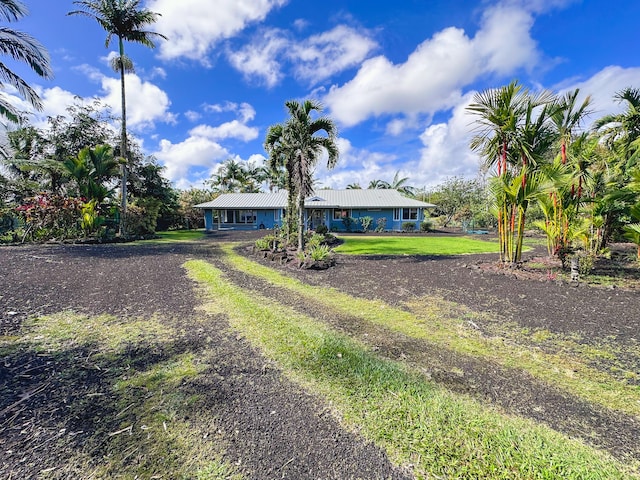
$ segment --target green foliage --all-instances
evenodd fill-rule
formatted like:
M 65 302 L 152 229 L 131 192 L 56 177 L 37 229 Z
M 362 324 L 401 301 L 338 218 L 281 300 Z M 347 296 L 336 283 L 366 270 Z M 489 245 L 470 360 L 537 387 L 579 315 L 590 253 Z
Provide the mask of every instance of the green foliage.
M 105 218 L 99 215 L 98 203 L 96 199 L 83 203 L 81 210 L 81 218 L 80 225 L 85 237 L 87 237 L 96 232 L 105 222 Z
M 317 244 L 319 245 L 315 245 L 309 246 L 308 250 L 308 254 L 310 258 L 314 261 L 323 261 L 330 257 L 330 247 L 327 245 L 323 245 Z
M 92 149 L 87 147 L 83 148 L 76 157 L 67 158 L 63 164 L 69 174 L 75 181 L 80 196 L 90 201 L 95 200 L 98 204 L 102 203 L 105 199 L 113 193 L 113 188 L 107 185 L 107 184 L 118 175 L 119 169 L 118 161 L 114 157 L 111 147 L 107 145 L 101 145 Z
M 452 221 L 472 220 L 484 218 L 488 209 L 488 201 L 485 188 L 481 181 L 476 179 L 472 180 L 457 177 L 453 177 L 430 192 L 428 197 L 428 201 L 436 205 L 434 212 L 435 215 L 442 217 L 442 226 L 446 228 Z
M 344 227 L 347 232 L 351 232 L 354 225 L 355 223 L 356 225 L 357 220 L 353 218 L 348 216 L 343 216 L 345 217 L 342 217 L 341 221 Z
M 363 232 L 365 233 L 371 228 L 373 221 L 373 217 L 369 216 L 364 216 L 359 219 Z
M 25 228 L 22 240 L 44 241 L 53 239 L 62 240 L 79 236 L 79 221 L 83 202 L 78 199 L 54 195 L 43 194 L 26 200 L 24 204 L 18 207 L 16 211 L 24 224 Z
M 406 233 L 414 232 L 416 228 L 416 226 L 415 222 L 409 222 L 411 221 L 407 222 L 403 222 L 401 227 L 403 232 L 408 232 Z
M 325 236 L 318 233 L 315 233 L 311 235 L 307 241 L 307 245 L 309 249 L 320 246 L 324 241 L 325 240 Z
M 329 228 L 324 224 L 322 224 L 317 227 L 316 228 L 316 233 L 323 235 L 327 234 L 329 232 Z
M 432 230 L 433 228 L 433 222 L 429 220 L 425 220 L 421 222 L 420 227 L 420 231 L 423 232 L 428 232 Z
M 376 223 L 376 227 L 375 231 L 378 233 L 383 233 L 386 229 L 386 224 L 387 220 L 386 217 L 382 217 L 377 219 Z
M 157 223 L 160 207 L 160 202 L 153 198 L 148 198 L 144 199 L 136 199 L 135 203 L 129 204 L 127 208 L 127 217 L 126 222 L 128 235 L 143 236 L 153 235 L 156 230 Z

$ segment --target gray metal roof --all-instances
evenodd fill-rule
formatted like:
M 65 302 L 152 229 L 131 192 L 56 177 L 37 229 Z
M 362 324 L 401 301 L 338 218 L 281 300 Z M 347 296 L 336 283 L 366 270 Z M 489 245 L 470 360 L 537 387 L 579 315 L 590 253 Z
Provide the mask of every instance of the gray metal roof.
M 436 205 L 405 197 L 396 190 L 386 189 L 351 189 L 347 190 L 318 190 L 305 200 L 305 208 L 408 208 L 412 207 L 421 208 L 431 208 Z M 212 201 L 196 205 L 195 208 L 216 209 L 235 209 L 252 210 L 286 208 L 287 202 L 287 192 L 283 190 L 273 193 L 239 193 L 223 194 Z

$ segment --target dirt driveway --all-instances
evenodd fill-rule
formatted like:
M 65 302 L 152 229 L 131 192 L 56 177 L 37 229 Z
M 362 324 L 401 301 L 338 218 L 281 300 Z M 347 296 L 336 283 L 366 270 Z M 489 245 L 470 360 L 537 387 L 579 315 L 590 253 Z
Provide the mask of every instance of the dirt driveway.
M 411 478 L 408 474 L 391 465 L 382 451 L 341 427 L 320 400 L 310 396 L 279 374 L 262 356 L 230 331 L 223 316 L 212 317 L 207 333 L 215 344 L 214 370 L 229 379 L 224 385 L 202 385 L 222 427 L 226 446 L 225 460 L 240 466 L 249 478 L 261 479 L 270 478 Z M 197 244 L 73 246 L 0 247 L 0 332 L 5 335 L 15 334 L 26 317 L 69 310 L 92 314 L 108 313 L 123 318 L 159 316 L 163 321 L 181 324 L 187 332 L 192 319 L 200 314 L 193 286 L 181 265 L 190 258 L 204 258 L 219 264 L 214 244 L 231 239 L 249 240 L 254 234 L 237 235 L 218 233 Z M 558 285 L 554 282 L 522 280 L 485 271 L 478 265 L 489 258 L 478 256 L 448 258 L 410 257 L 340 257 L 335 268 L 320 272 L 288 270 L 289 274 L 313 285 L 333 286 L 353 295 L 382 299 L 393 305 L 431 292 L 490 315 L 497 320 L 568 335 L 575 334 L 588 344 L 602 339 L 637 349 L 640 339 L 640 295 L 634 291 Z M 638 419 L 596 407 L 525 376 L 471 359 L 425 350 L 425 345 L 390 336 L 380 352 L 390 357 L 422 361 L 430 354 L 440 356 L 439 361 L 469 372 L 463 377 L 437 376 L 433 378 L 453 390 L 471 394 L 502 406 L 508 411 L 536 419 L 572 435 L 590 434 L 592 443 L 622 458 L 629 456 L 640 460 L 640 427 Z M 35 437 L 23 434 L 23 425 L 39 423 L 41 436 L 63 425 L 70 431 L 83 430 L 83 425 L 71 425 L 62 413 L 47 414 L 61 398 L 45 390 L 32 395 L 16 409 L 12 407 L 43 378 L 18 378 L 14 367 L 0 364 L 0 452 L 30 451 L 26 458 L 13 454 L 5 457 L 0 465 L 0 477 L 27 478 L 34 475 L 45 456 L 65 453 L 29 448 Z M 227 273 L 233 281 L 272 296 L 301 310 L 313 306 L 297 305 L 295 299 L 227 268 Z M 354 319 L 336 318 L 327 321 L 351 334 L 359 329 Z M 640 369 L 636 355 L 625 359 L 629 367 Z M 94 421 L 101 411 L 89 412 L 86 422 Z M 280 412 L 276 419 L 264 412 Z

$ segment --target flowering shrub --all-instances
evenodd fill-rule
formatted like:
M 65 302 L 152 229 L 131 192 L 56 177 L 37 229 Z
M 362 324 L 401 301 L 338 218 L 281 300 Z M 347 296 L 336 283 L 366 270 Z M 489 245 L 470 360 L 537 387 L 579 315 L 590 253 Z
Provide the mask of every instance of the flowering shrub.
M 47 194 L 42 194 L 26 199 L 24 203 L 15 209 L 25 226 L 22 241 L 28 239 L 38 241 L 57 239 L 61 240 L 73 237 L 77 237 L 80 231 L 79 224 L 82 208 L 84 203 L 81 199 Z

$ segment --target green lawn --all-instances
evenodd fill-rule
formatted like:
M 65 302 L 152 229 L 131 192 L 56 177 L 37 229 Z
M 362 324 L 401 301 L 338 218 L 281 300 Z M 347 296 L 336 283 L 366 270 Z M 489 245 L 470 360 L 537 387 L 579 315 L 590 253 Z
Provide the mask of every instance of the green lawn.
M 499 253 L 499 246 L 497 242 L 478 240 L 470 237 L 448 236 L 344 236 L 338 237 L 345 242 L 335 249 L 336 253 L 358 255 L 453 255 L 482 253 Z
M 157 232 L 157 235 L 161 238 L 155 240 L 163 243 L 168 242 L 181 242 L 185 241 L 198 240 L 202 238 L 204 234 L 204 229 L 200 229 L 196 230 L 176 230 L 160 232 Z

